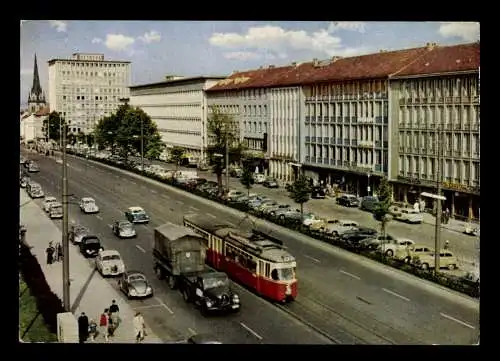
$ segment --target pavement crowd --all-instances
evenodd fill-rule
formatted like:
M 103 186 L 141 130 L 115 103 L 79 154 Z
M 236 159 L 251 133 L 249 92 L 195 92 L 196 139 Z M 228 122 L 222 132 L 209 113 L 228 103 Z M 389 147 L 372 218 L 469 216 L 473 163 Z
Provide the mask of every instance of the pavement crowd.
M 84 258 L 75 246 L 70 245 L 69 253 L 70 261 L 70 287 L 71 311 L 78 319 L 84 312 L 88 319 L 89 323 L 95 322 L 97 326 L 97 334 L 94 340 L 90 336 L 86 342 L 107 343 L 135 343 L 137 334 L 133 320 L 137 313 L 126 301 L 95 269 L 93 262 Z M 31 252 L 38 260 L 43 271 L 48 284 L 53 292 L 63 299 L 62 275 L 62 262 L 47 263 L 46 250 L 50 242 L 57 243 L 61 241 L 61 230 L 45 215 L 43 210 L 34 202 L 30 198 L 22 188 L 20 194 L 20 222 L 27 228 L 26 241 L 31 248 Z M 101 315 L 112 304 L 114 299 L 119 308 L 119 313 L 111 317 L 119 321 L 112 337 L 106 337 L 106 329 L 99 326 Z M 144 343 L 164 343 L 146 325 Z

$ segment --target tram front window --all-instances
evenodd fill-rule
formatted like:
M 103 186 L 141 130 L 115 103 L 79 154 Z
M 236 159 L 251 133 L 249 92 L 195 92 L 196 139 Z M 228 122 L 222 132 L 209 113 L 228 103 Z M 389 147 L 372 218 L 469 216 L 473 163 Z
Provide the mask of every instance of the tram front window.
M 271 272 L 271 276 L 273 280 L 278 281 L 290 281 L 294 279 L 295 273 L 293 268 L 287 268 L 283 269 L 275 269 Z

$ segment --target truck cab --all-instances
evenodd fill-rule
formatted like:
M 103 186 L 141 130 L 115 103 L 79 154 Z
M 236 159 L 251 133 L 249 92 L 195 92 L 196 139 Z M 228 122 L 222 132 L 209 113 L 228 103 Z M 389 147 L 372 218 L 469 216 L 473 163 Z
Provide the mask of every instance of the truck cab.
M 186 280 L 181 290 L 183 297 L 186 302 L 191 302 L 200 307 L 202 313 L 208 313 L 216 311 L 238 311 L 240 308 L 240 300 L 238 295 L 232 291 L 228 277 L 224 272 L 206 272 L 197 275 Z

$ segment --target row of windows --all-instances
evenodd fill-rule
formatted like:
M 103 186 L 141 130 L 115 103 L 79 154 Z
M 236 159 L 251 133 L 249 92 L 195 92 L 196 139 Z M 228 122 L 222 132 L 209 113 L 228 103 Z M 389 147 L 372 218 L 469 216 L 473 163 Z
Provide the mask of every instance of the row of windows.
M 117 78 L 117 80 L 125 81 L 127 74 L 123 72 L 118 73 L 114 72 L 93 72 L 73 70 L 74 71 L 61 71 L 61 73 L 62 77 L 66 78 L 71 77 L 71 78 L 76 77 L 92 77 Z
M 259 121 L 260 122 L 243 121 L 243 127 L 244 131 L 256 133 L 266 133 L 267 131 L 267 124 L 265 121 L 264 123 Z
M 257 264 L 254 260 L 252 255 L 238 249 L 227 243 L 225 245 L 225 254 L 227 258 L 253 273 L 257 273 Z
M 400 107 L 399 114 L 399 120 L 405 122 L 411 122 L 415 123 L 420 122 L 436 123 L 440 124 L 455 123 L 459 123 L 462 121 L 466 123 L 474 123 L 479 122 L 479 106 L 477 105 L 470 106 L 454 105 L 446 105 L 448 106 L 424 107 L 420 110 L 414 107 Z
M 469 154 L 472 148 L 475 154 L 479 154 L 480 150 L 480 145 L 479 136 L 477 135 L 455 133 L 451 134 L 448 133 L 441 136 L 440 142 L 443 150 L 446 151 L 450 150 L 457 151 L 463 151 Z M 434 133 L 419 132 L 399 132 L 399 146 L 402 146 L 410 148 L 423 149 L 432 149 L 436 148 L 436 142 L 438 139 L 438 134 Z
M 429 97 L 444 97 L 475 96 L 479 94 L 479 76 L 469 76 L 457 77 L 453 77 L 437 79 L 415 80 L 409 80 L 401 82 L 402 95 L 407 98 L 414 97 L 418 97 L 422 98 Z
M 243 115 L 246 116 L 268 116 L 267 105 L 252 105 L 244 105 L 243 108 Z
M 82 62 L 66 61 L 62 61 L 58 63 L 63 66 L 67 67 L 76 68 L 74 67 L 85 68 L 125 68 L 128 64 L 122 63 L 124 64 L 116 63 L 112 63 L 90 62 Z
M 200 131 L 186 130 L 168 129 L 164 128 L 158 128 L 159 132 L 170 133 L 181 134 L 196 135 L 201 136 L 201 132 Z
M 448 178 L 471 181 L 479 181 L 480 171 L 480 167 L 479 162 L 474 162 L 457 160 L 445 159 L 442 165 L 444 174 L 441 175 L 445 178 Z M 437 173 L 436 165 L 437 166 L 436 159 L 431 157 L 405 156 L 399 156 L 399 168 L 400 174 L 406 174 L 410 173 L 432 175 Z
M 376 80 L 372 81 L 368 81 L 362 82 L 358 81 L 339 83 L 324 85 L 315 85 L 308 87 L 304 87 L 305 97 L 326 96 L 339 95 L 344 94 L 355 95 L 367 93 L 374 93 L 387 92 L 387 82 L 383 80 Z
M 388 139 L 388 131 L 387 127 L 375 127 L 363 125 L 352 126 L 330 125 L 331 126 L 326 125 L 320 126 L 311 125 L 306 127 L 306 135 L 314 137 L 329 137 L 343 139 L 352 139 L 360 141 L 364 140 L 371 141 L 380 141 Z
M 246 139 L 246 137 L 243 141 L 243 143 L 248 149 L 255 150 L 263 150 L 263 140 L 253 139 Z
M 314 146 L 306 147 L 306 156 L 339 160 L 364 164 L 381 164 L 387 161 L 387 152 L 385 151 L 365 149 L 348 149 L 336 146 L 324 146 L 318 145 Z
M 335 117 L 335 116 L 370 117 L 374 117 L 388 115 L 388 102 L 376 101 L 365 101 L 363 102 L 328 103 L 320 103 L 306 104 L 306 116 L 330 116 Z
M 93 93 L 97 94 L 102 93 L 121 93 L 123 89 L 119 88 L 91 88 L 93 87 L 87 88 L 75 88 L 73 89 L 64 87 L 63 85 L 62 90 L 59 91 L 63 93 L 63 94 L 74 93 Z M 126 89 L 125 92 L 126 94 Z

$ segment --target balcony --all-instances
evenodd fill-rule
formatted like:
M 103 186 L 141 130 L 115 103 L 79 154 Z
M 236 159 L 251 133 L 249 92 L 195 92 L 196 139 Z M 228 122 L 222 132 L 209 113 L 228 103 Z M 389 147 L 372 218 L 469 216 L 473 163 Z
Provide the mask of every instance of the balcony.
M 358 144 L 359 147 L 368 148 L 370 148 L 374 146 L 374 142 L 373 141 L 363 140 L 364 141 L 360 141 Z
M 348 138 L 344 138 L 344 144 L 348 146 L 349 144 L 350 146 L 350 139 Z
M 315 116 L 311 116 L 310 118 L 310 122 L 313 123 L 317 122 L 316 121 L 316 117 Z
M 383 118 L 383 122 L 384 124 L 388 124 L 388 116 L 384 116 Z
M 345 160 L 343 162 L 343 166 L 345 167 L 349 167 L 350 162 Z
M 312 118 L 310 116 L 306 116 L 305 118 L 305 122 L 307 123 L 310 122 L 310 118 Z
M 334 116 L 330 116 L 330 122 L 335 122 L 335 117 Z
M 324 117 L 321 116 L 317 116 L 316 122 L 317 121 L 319 123 L 323 122 L 322 121 L 322 118 Z
M 341 167 L 342 165 L 342 160 L 336 160 L 336 165 Z
M 322 164 L 322 158 L 321 157 L 317 157 L 316 160 L 317 163 Z
M 336 144 L 339 145 L 343 145 L 342 139 L 341 138 L 337 138 Z
M 344 122 L 347 123 L 349 123 L 350 119 L 350 117 L 349 116 L 345 116 L 344 118 Z
M 337 116 L 337 122 L 342 123 L 342 117 L 341 116 Z
M 329 144 L 329 138 L 327 137 L 323 137 L 323 143 L 325 144 Z
M 311 157 L 310 161 L 311 163 L 315 163 L 316 161 L 316 157 Z
M 351 167 L 357 167 L 357 162 L 355 161 L 351 161 L 350 164 Z
M 336 163 L 335 159 L 330 159 L 330 163 L 328 164 L 332 165 L 335 165 Z
M 316 137 L 311 137 L 311 143 L 316 143 Z
M 351 142 L 352 147 L 353 146 L 357 146 L 358 144 L 358 143 L 357 139 L 352 139 Z
M 389 148 L 389 142 L 387 141 L 383 141 L 383 148 Z
M 358 117 L 354 116 L 352 117 L 351 118 L 351 122 L 353 123 L 357 123 L 358 121 Z
M 374 170 L 375 168 L 375 172 L 382 172 L 382 165 L 380 164 L 376 164 Z

